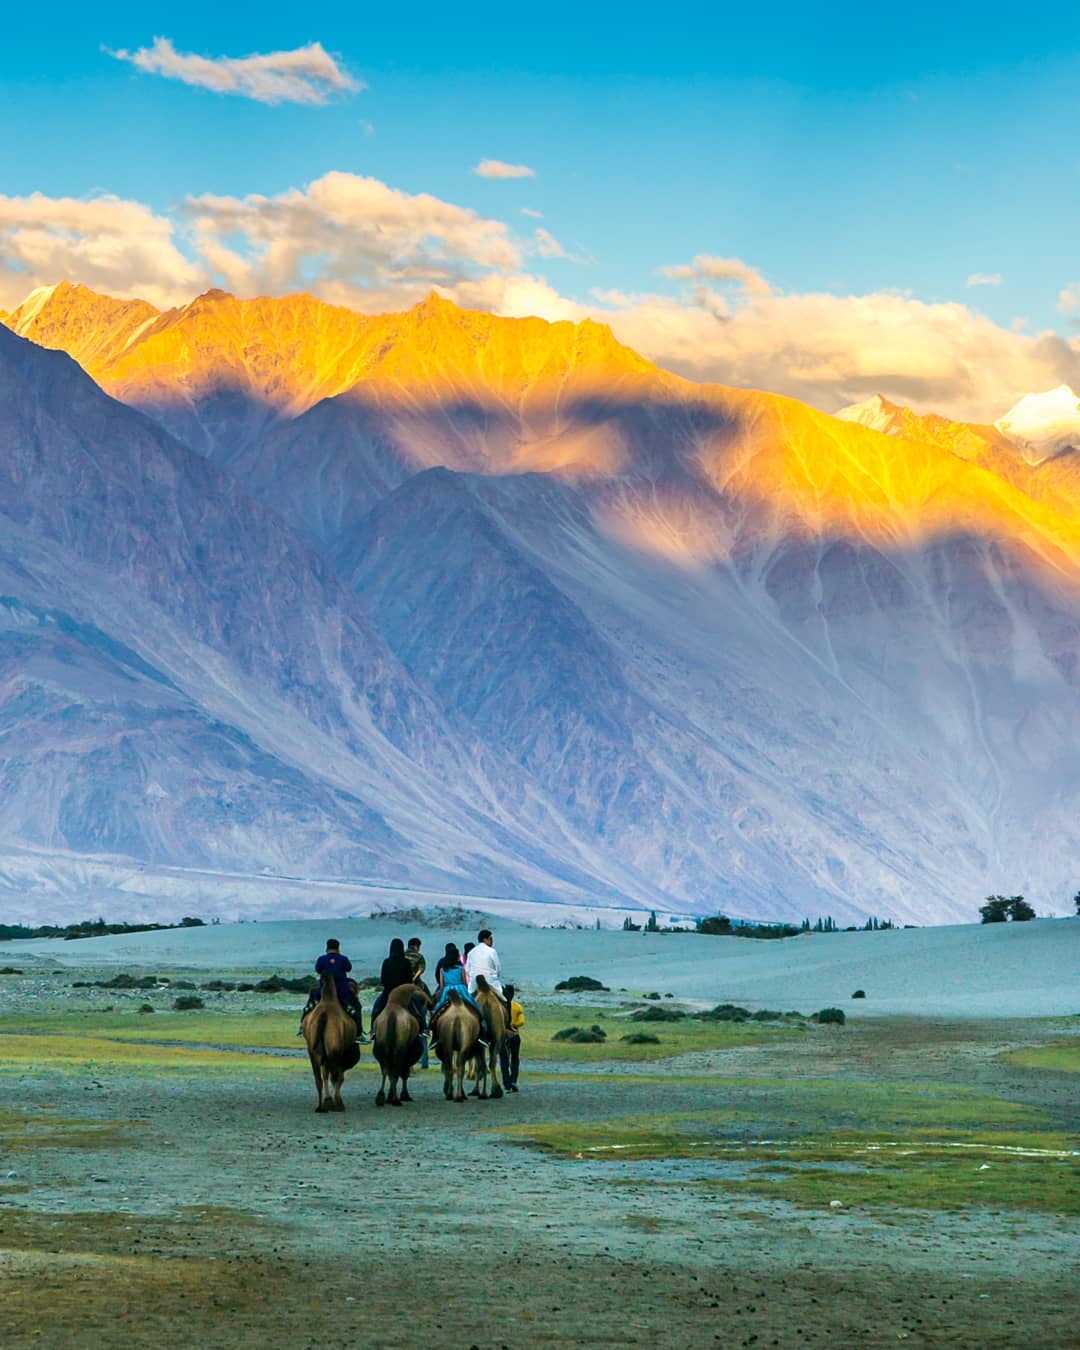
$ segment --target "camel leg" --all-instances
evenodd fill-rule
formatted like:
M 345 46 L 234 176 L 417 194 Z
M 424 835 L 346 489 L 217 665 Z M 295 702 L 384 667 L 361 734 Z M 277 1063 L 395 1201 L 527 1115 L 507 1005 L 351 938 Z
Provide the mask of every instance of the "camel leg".
M 388 1105 L 400 1107 L 402 1103 L 399 1095 L 398 1086 L 399 1079 L 397 1073 L 391 1073 L 390 1081 L 391 1085 L 388 1101 Z
M 490 1052 L 490 1070 L 492 1085 L 490 1092 L 490 1096 L 494 1099 L 499 1099 L 504 1095 L 503 1090 L 498 1077 L 498 1062 L 499 1060 L 498 1049 L 493 1043 Z
M 452 1100 L 454 1094 L 453 1071 L 453 1055 L 451 1054 L 442 1059 L 443 1077 L 443 1085 L 444 1097 L 448 1100 Z
M 338 1072 L 333 1078 L 334 1094 L 332 1109 L 338 1112 L 344 1112 L 345 1108 L 341 1095 L 341 1090 L 343 1083 L 344 1073 Z
M 456 1074 L 456 1093 L 455 1100 L 459 1103 L 465 1103 L 466 1099 L 463 1085 L 464 1081 L 464 1056 L 462 1050 L 455 1050 L 454 1055 Z
M 402 1076 L 401 1085 L 400 1101 L 403 1103 L 413 1101 L 408 1090 L 408 1082 L 409 1070 L 406 1068 Z
M 322 1087 L 322 1079 L 320 1067 L 313 1059 L 311 1063 L 317 1094 L 317 1101 L 316 1112 L 321 1112 L 323 1096 Z
M 385 1069 L 382 1072 L 381 1086 L 376 1098 L 376 1106 L 381 1107 L 385 1105 L 387 1100 L 386 1092 L 387 1076 Z

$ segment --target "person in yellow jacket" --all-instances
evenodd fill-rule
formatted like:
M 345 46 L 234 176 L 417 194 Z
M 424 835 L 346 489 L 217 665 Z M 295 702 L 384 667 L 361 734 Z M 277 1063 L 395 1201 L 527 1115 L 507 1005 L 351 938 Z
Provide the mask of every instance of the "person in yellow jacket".
M 517 1085 L 521 1040 L 521 1029 L 525 1024 L 525 1016 L 520 1003 L 515 999 L 515 987 L 507 983 L 504 987 L 505 997 L 510 1009 L 510 1022 L 501 1052 L 501 1064 L 503 1083 L 506 1090 L 515 1093 L 519 1090 Z

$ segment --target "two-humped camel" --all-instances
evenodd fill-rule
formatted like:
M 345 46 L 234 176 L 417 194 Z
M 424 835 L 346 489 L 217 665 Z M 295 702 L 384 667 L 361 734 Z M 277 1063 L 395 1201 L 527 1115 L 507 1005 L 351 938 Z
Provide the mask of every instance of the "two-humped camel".
M 305 1017 L 301 1027 L 307 1046 L 318 1094 L 317 1112 L 344 1111 L 341 1089 L 345 1072 L 355 1066 L 359 1059 L 356 1024 L 339 1002 L 333 973 L 328 971 L 321 975 L 321 996 L 319 1001 Z M 333 1085 L 333 1098 L 329 1090 Z

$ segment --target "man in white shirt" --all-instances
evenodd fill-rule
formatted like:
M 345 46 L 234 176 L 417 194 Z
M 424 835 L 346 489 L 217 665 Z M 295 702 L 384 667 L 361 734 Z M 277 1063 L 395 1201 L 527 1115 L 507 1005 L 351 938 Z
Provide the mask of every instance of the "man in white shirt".
M 477 976 L 483 975 L 491 989 L 505 1002 L 501 980 L 499 958 L 493 944 L 493 936 L 491 930 L 486 929 L 479 931 L 477 944 L 468 955 L 465 966 L 465 976 L 469 993 L 475 996 Z

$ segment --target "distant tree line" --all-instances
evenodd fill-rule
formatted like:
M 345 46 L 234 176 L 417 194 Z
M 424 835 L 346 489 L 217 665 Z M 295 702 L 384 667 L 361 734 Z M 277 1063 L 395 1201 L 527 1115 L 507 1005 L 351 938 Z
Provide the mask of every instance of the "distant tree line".
M 146 923 L 142 924 L 108 923 L 102 918 L 86 920 L 64 926 L 44 925 L 34 927 L 23 925 L 0 925 L 0 941 L 36 938 L 52 938 L 72 940 L 108 935 L 205 926 L 205 920 L 196 917 L 186 916 L 176 924 Z

